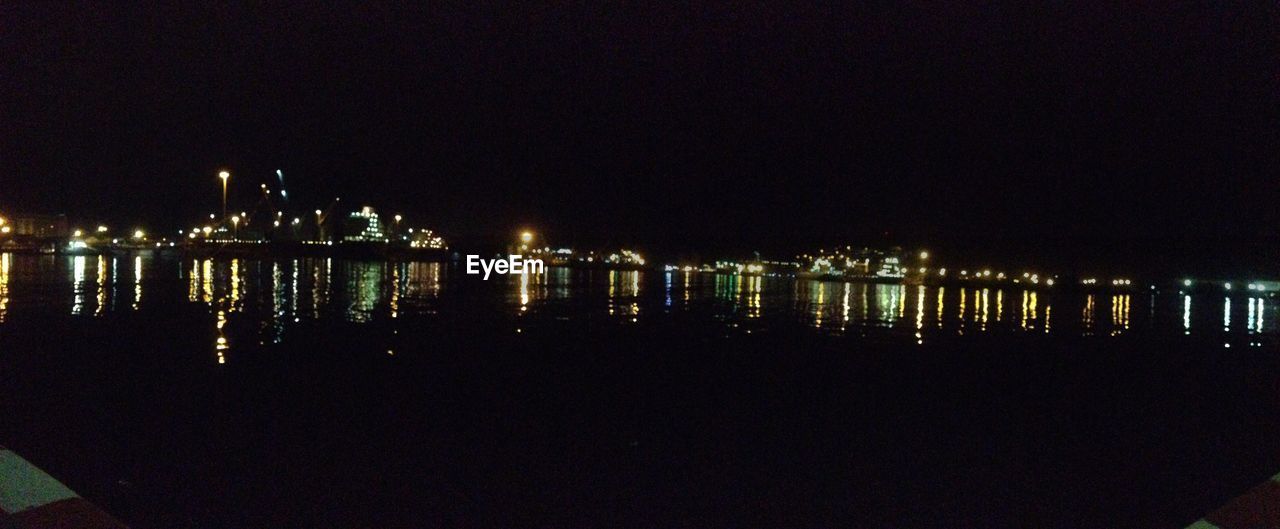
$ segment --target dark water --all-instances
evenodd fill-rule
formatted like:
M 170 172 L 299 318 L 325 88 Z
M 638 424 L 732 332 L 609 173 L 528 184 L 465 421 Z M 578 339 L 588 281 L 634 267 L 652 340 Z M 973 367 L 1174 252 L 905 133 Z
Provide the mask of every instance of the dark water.
M 0 440 L 134 527 L 734 527 L 757 526 L 982 527 L 1183 526 L 1275 472 L 1280 465 L 1276 299 L 1138 290 L 1126 295 L 858 284 L 676 273 L 554 270 L 482 282 L 444 264 L 48 257 L 3 255 L 0 266 Z

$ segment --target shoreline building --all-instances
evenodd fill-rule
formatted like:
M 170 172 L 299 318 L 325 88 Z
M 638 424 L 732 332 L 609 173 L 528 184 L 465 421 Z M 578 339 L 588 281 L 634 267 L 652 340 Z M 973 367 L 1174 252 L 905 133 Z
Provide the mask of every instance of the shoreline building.
M 366 206 L 360 210 L 350 213 L 342 224 L 343 242 L 375 242 L 386 243 L 390 240 L 385 228 L 381 222 L 379 215 L 372 207 Z
M 54 215 L 16 215 L 10 218 L 8 222 L 12 225 L 12 231 L 14 235 L 37 238 L 67 238 L 70 234 L 70 226 L 66 215 L 58 214 Z

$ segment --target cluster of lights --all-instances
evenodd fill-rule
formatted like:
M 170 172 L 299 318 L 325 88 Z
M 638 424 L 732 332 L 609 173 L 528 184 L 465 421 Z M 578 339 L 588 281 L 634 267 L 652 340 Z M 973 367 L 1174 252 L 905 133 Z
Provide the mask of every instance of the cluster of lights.
M 442 237 L 435 235 L 433 231 L 429 229 L 420 229 L 416 230 L 416 236 L 414 228 L 408 228 L 409 235 L 413 236 L 410 242 L 410 248 L 444 249 L 448 247 Z
M 639 253 L 629 250 L 623 249 L 618 253 L 613 253 L 608 256 L 607 262 L 617 264 L 645 265 L 645 260 Z
M 797 260 L 808 265 L 810 273 L 842 276 L 847 274 L 856 276 L 863 275 L 872 275 L 877 277 L 894 278 L 904 277 L 903 257 L 893 253 L 865 248 L 855 251 L 851 245 L 829 252 L 820 248 L 816 255 L 802 254 L 797 256 Z M 929 258 L 929 252 L 923 251 L 917 255 L 922 262 Z M 873 269 L 871 263 L 879 261 L 879 269 Z M 927 271 L 924 267 L 920 269 Z
M 1110 283 L 1114 286 L 1127 286 L 1131 285 L 1131 280 L 1121 278 L 1123 279 L 1113 279 Z

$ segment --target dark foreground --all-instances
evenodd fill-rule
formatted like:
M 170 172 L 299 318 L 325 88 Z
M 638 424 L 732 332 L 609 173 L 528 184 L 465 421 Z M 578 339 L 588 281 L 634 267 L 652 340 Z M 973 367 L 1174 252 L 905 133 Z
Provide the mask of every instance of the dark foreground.
M 1123 341 L 975 340 L 923 348 L 872 346 L 800 331 L 720 337 L 676 324 L 620 329 L 531 328 L 518 336 L 444 324 L 403 329 L 396 344 L 367 344 L 354 324 L 300 329 L 290 347 L 266 347 L 218 370 L 207 363 L 192 337 L 178 333 L 157 341 L 139 316 L 123 334 L 117 325 L 57 332 L 34 328 L 5 333 L 5 351 L 26 335 L 29 354 L 4 360 L 4 435 L 12 446 L 134 527 L 715 526 L 803 522 L 807 525 L 1040 527 L 1175 526 L 1191 522 L 1278 468 L 1275 419 L 1275 356 L 1256 349 L 1237 356 L 1203 356 L 1187 346 Z
M 780 320 L 753 327 L 726 324 L 714 314 L 697 310 L 646 313 L 634 322 L 564 310 L 495 311 L 496 287 L 466 287 L 413 317 L 382 311 L 364 323 L 319 315 L 275 328 L 276 303 L 230 315 L 224 332 L 233 345 L 224 364 L 214 361 L 210 307 L 189 301 L 182 283 L 151 285 L 136 309 L 73 317 L 50 309 L 12 310 L 0 329 L 0 440 L 133 528 L 172 527 L 734 527 L 753 526 L 962 527 L 1182 527 L 1275 473 L 1280 468 L 1277 357 L 1273 346 L 1223 348 L 1221 337 L 1140 332 L 1104 337 L 1064 333 L 977 333 L 932 336 L 921 345 L 908 337 L 856 331 L 835 334 Z

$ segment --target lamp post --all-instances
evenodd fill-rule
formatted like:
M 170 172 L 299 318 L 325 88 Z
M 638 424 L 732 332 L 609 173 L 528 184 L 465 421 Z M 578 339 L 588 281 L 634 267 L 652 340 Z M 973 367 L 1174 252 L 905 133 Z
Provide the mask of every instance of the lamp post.
M 241 219 L 241 216 L 234 216 L 231 218 L 233 225 L 233 240 L 238 240 L 238 225 Z
M 316 230 L 317 228 L 316 237 L 317 241 L 324 241 L 323 219 L 321 210 L 315 210 L 316 222 Z
M 220 171 L 218 175 L 222 183 L 222 218 L 225 220 L 227 216 L 227 189 L 230 172 L 223 170 L 225 171 Z

